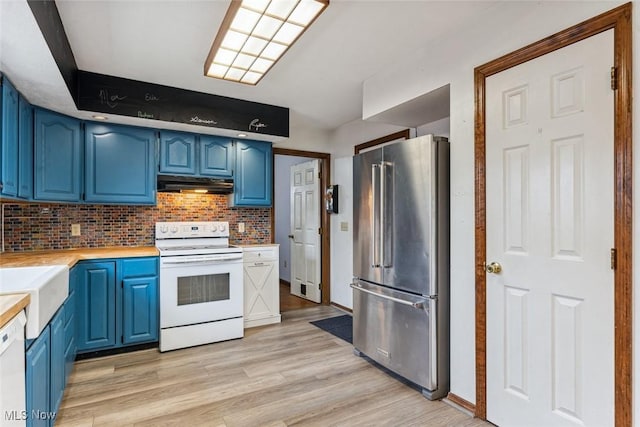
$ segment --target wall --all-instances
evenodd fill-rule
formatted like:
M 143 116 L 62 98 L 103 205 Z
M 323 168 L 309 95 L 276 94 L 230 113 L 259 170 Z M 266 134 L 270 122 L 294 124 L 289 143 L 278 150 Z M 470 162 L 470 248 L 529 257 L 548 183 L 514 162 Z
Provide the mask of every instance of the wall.
M 331 258 L 332 262 L 331 275 L 331 301 L 348 308 L 352 308 L 352 292 L 349 285 L 352 281 L 353 275 L 352 261 L 353 257 L 353 240 L 352 236 L 353 218 L 353 197 L 352 156 L 333 159 L 332 176 L 331 184 L 339 185 L 338 196 L 338 213 L 330 215 L 331 239 Z M 341 230 L 341 224 L 346 224 L 346 230 Z
M 271 212 L 269 208 L 228 208 L 226 195 L 204 195 L 173 193 L 158 193 L 156 206 L 78 205 L 73 204 L 17 203 L 3 203 L 4 250 L 8 252 L 21 251 L 112 246 L 153 246 L 155 237 L 155 222 L 166 221 L 230 221 L 230 241 L 237 244 L 252 243 L 271 243 Z M 71 224 L 81 224 L 81 237 L 71 237 Z M 237 233 L 237 225 L 240 221 L 245 223 L 245 233 Z
M 291 262 L 290 239 L 288 237 L 291 229 L 290 224 L 290 167 L 308 160 L 307 158 L 303 157 L 279 155 L 275 155 L 274 160 L 274 193 L 274 203 L 275 229 L 273 232 L 275 236 L 275 242 L 280 245 L 279 259 L 280 267 L 280 279 L 290 282 L 290 276 L 291 272 L 290 268 Z
M 473 71 L 475 67 L 619 5 L 621 2 L 590 1 L 586 2 L 500 2 L 486 10 L 477 20 L 481 25 L 467 27 L 425 44 L 423 48 L 406 58 L 379 71 L 363 84 L 363 118 L 373 116 L 446 84 L 450 84 L 451 108 L 450 126 L 451 154 L 451 320 L 451 392 L 471 402 L 475 402 L 475 340 L 474 221 L 474 88 Z M 351 133 L 355 144 L 360 131 L 351 132 L 351 124 L 335 134 L 345 142 Z M 637 61 L 639 40 L 637 23 L 634 32 L 634 53 Z M 335 144 L 335 152 L 346 156 L 349 146 Z M 640 394 L 635 386 L 635 407 L 640 407 Z M 640 316 L 635 316 L 636 334 L 640 333 Z M 635 265 L 640 267 L 640 254 L 635 250 Z M 640 81 L 639 67 L 634 68 L 635 81 Z M 640 366 L 640 355 L 635 351 L 635 367 Z M 635 23 L 639 22 L 637 5 L 634 9 Z M 640 200 L 640 188 L 636 183 L 636 200 Z M 640 292 L 635 292 L 635 304 L 640 303 Z M 635 375 L 635 385 L 640 384 L 640 375 Z M 636 214 L 635 225 L 637 243 L 638 223 Z M 640 154 L 635 149 L 636 163 Z M 638 108 L 634 117 L 638 119 Z

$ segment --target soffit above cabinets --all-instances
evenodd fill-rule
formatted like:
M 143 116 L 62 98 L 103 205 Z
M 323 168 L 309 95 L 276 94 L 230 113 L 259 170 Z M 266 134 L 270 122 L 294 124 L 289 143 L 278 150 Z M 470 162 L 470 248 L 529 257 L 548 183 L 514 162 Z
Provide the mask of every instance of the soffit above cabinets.
M 450 116 L 450 85 L 446 85 L 419 96 L 390 109 L 365 119 L 369 121 L 384 123 L 415 128 Z

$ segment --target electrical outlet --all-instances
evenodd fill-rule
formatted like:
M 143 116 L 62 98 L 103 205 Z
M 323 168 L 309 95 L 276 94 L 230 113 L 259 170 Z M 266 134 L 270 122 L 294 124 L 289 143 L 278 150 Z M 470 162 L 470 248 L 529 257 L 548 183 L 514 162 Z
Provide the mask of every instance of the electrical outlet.
M 349 230 L 349 226 L 348 222 L 340 222 L 340 230 L 343 231 L 347 231 Z
M 71 235 L 74 236 L 81 236 L 81 228 L 80 224 L 72 224 L 71 227 Z
M 239 223 L 238 224 L 238 232 L 243 233 L 245 232 L 245 223 L 241 222 Z

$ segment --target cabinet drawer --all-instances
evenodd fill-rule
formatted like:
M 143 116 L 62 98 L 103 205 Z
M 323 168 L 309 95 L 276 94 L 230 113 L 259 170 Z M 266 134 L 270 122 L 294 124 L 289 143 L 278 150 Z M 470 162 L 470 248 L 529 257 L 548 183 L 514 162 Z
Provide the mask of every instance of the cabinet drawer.
M 265 247 L 265 248 L 245 250 L 243 253 L 243 262 L 269 261 L 278 260 L 278 247 Z
M 122 259 L 122 268 L 123 278 L 146 276 L 153 276 L 157 275 L 158 261 L 158 257 L 151 257 L 147 258 L 140 258 Z

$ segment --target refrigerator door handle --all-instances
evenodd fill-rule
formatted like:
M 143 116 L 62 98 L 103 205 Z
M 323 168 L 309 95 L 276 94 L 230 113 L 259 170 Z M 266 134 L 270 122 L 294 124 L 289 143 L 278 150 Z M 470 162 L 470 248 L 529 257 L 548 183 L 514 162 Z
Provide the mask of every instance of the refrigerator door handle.
M 378 183 L 380 180 L 380 164 L 371 164 L 371 186 L 372 192 L 371 221 L 371 235 L 372 239 L 371 250 L 371 268 L 377 268 L 381 267 L 380 256 L 380 226 L 379 207 L 381 204 Z
M 425 303 L 428 301 L 426 300 L 414 302 L 405 300 L 391 296 L 378 293 L 362 287 L 356 283 L 351 283 L 350 287 L 356 290 L 362 291 L 362 292 L 376 296 L 380 298 L 388 300 L 404 305 L 410 306 L 417 309 L 425 309 Z
M 381 220 L 381 237 L 382 265 L 385 269 L 393 267 L 393 209 L 389 209 L 389 207 L 393 208 L 393 193 L 394 188 L 393 181 L 393 175 L 388 176 L 393 170 L 393 164 L 389 162 L 383 162 L 381 168 Z

